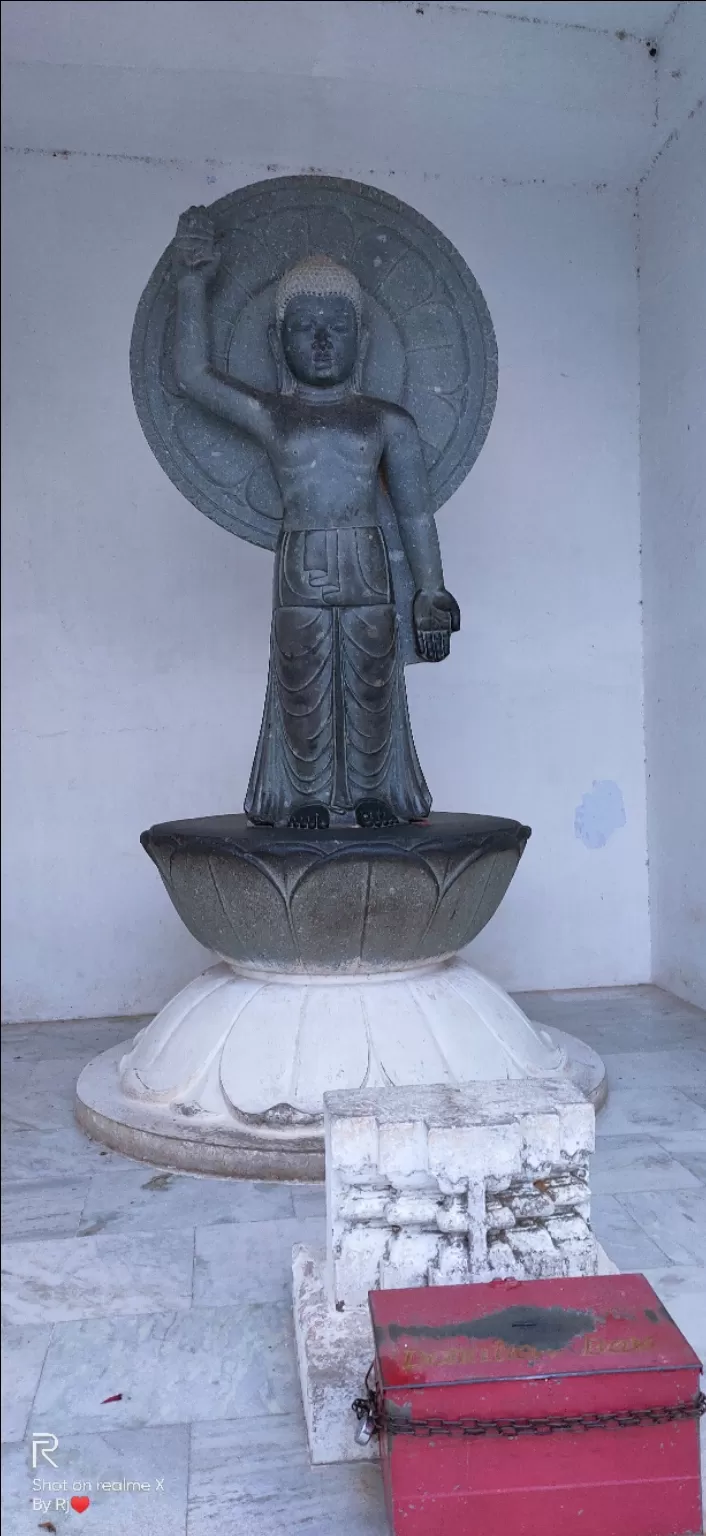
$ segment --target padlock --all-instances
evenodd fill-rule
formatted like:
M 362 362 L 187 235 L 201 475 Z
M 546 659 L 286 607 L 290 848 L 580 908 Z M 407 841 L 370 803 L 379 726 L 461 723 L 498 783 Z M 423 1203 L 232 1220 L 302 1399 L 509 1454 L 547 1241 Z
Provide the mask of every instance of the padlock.
M 368 1444 L 372 1438 L 375 1432 L 375 1421 L 372 1412 L 368 1411 L 360 1420 L 355 1431 L 355 1442 L 363 1447 Z

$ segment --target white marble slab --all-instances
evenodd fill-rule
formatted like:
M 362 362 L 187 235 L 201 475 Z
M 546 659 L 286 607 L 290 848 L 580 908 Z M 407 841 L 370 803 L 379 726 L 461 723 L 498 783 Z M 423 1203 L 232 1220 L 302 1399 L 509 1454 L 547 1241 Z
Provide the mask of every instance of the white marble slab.
M 302 1416 L 297 1414 L 238 1422 L 193 1425 L 189 1493 L 188 1536 L 285 1536 L 330 1536 L 339 1531 L 347 1536 L 388 1536 L 379 1466 L 370 1463 L 310 1468 Z
M 706 1365 L 706 1270 L 701 1266 L 674 1266 L 666 1268 L 645 1271 L 646 1277 L 702 1362 Z
M 582 1009 L 590 1019 L 606 1012 L 620 1022 L 633 1016 L 648 1021 L 652 1017 L 670 1017 L 683 1011 L 704 1018 L 703 1010 L 652 983 L 645 984 L 532 991 L 516 994 L 526 1000 L 520 1006 L 535 1002 L 540 1006 Z
M 706 1111 L 706 1088 L 694 1086 L 688 1088 L 688 1095 L 690 1099 Z
M 295 1184 L 292 1188 L 295 1215 L 299 1217 L 326 1217 L 326 1197 L 325 1184 L 322 1182 L 309 1184 Z
M 627 1051 L 650 1052 L 706 1039 L 706 1013 L 654 987 L 625 987 L 578 992 L 514 994 L 519 1004 L 532 1020 L 565 1029 L 583 1039 L 602 1055 L 606 1052 Z
M 108 1427 L 164 1424 L 297 1411 L 300 1389 L 295 1364 L 291 1303 L 286 1304 L 197 1309 L 140 1317 L 95 1319 L 57 1326 L 50 1345 L 30 1421 L 30 1428 L 51 1426 L 54 1434 Z M 121 1401 L 104 1404 L 104 1399 L 121 1392 Z
M 99 1235 L 14 1241 L 7 1250 L 21 1256 L 9 1281 L 10 1315 L 40 1319 L 5 1329 L 5 1433 L 16 1443 L 28 1424 L 57 1432 L 80 1476 L 95 1447 L 123 1438 L 115 1465 L 129 1478 L 129 1433 L 144 1448 L 147 1467 L 160 1432 L 182 1479 L 165 1524 L 149 1525 L 146 1505 L 118 1502 L 69 1521 L 90 1536 L 185 1536 L 183 1421 L 194 1422 L 188 1536 L 330 1536 L 339 1526 L 352 1536 L 382 1536 L 385 1528 L 377 1469 L 371 1465 L 309 1469 L 292 1341 L 291 1304 L 264 1300 L 279 1295 L 290 1241 L 312 1240 L 325 1210 L 324 1185 L 257 1185 L 172 1174 L 120 1157 L 86 1138 L 73 1124 L 73 1089 L 80 1066 L 98 1052 L 132 1035 L 142 1021 L 110 1020 L 12 1027 L 1 1034 L 12 1127 L 5 1138 L 5 1176 L 27 1184 L 27 1193 L 8 1190 L 13 1222 L 48 1220 L 45 1181 L 64 1182 L 68 1221 L 70 1188 L 93 1174 L 81 1229 L 99 1226 Z M 611 1057 L 612 1096 L 598 1120 L 599 1147 L 594 1166 L 594 1218 L 598 1237 L 623 1270 L 644 1270 L 698 1354 L 706 1354 L 706 1269 L 693 1262 L 670 1263 L 668 1255 L 696 1253 L 694 1198 L 706 1176 L 706 1088 L 697 1084 L 698 1045 L 706 1043 L 706 1015 L 651 986 L 535 996 L 529 1015 L 571 1031 Z M 17 1522 L 26 1451 L 13 1443 L 8 1450 L 9 1536 L 37 1536 L 38 1513 L 26 1526 Z M 191 1263 L 181 1230 L 198 1226 L 197 1307 L 189 1308 Z M 84 1317 L 51 1325 L 44 1320 L 54 1307 L 61 1317 Z M 75 1270 L 64 1255 L 82 1251 Z M 102 1402 L 119 1391 L 120 1402 Z
M 22 1441 L 52 1333 L 52 1324 L 15 1326 L 2 1322 L 2 1442 Z
M 91 1184 L 80 1225 L 81 1235 L 112 1232 L 158 1231 L 243 1222 L 255 1222 L 292 1218 L 294 1211 L 291 1186 L 281 1183 L 252 1182 L 155 1170 L 144 1163 L 119 1171 L 99 1170 Z
M 596 1149 L 590 1161 L 590 1185 L 592 1194 L 699 1187 L 698 1177 L 678 1160 L 677 1154 L 671 1154 L 653 1137 L 636 1135 L 610 1136 L 599 1135 L 596 1140 Z
M 668 1200 L 661 1198 L 658 1193 L 646 1192 L 622 1195 L 617 1197 L 624 1208 L 638 1223 L 651 1239 L 662 1249 L 674 1265 L 706 1265 L 706 1189 L 700 1187 L 692 1190 L 673 1191 Z
M 71 1058 L 56 1060 L 42 1060 L 31 1064 L 11 1062 L 4 1066 L 2 1076 L 2 1118 L 5 1126 L 40 1132 L 74 1126 L 73 1107 L 77 1074 L 76 1061 Z
M 35 1062 L 45 1060 L 59 1060 L 65 1057 L 74 1057 L 79 1068 L 95 1055 L 125 1040 L 131 1040 L 137 1032 L 147 1024 L 152 1016 L 148 1015 L 138 1018 L 108 1018 L 97 1020 L 75 1020 L 30 1024 L 4 1024 L 0 1030 L 0 1043 L 4 1065 L 6 1061 Z
M 601 1194 L 591 1198 L 591 1224 L 596 1235 L 609 1257 L 622 1273 L 639 1272 L 647 1267 L 664 1268 L 667 1256 L 664 1250 L 650 1238 L 615 1195 Z M 671 1192 L 668 1197 L 660 1197 L 665 1202 L 672 1197 Z
M 706 1048 L 695 1044 L 671 1049 L 660 1049 L 649 1052 L 641 1050 L 606 1053 L 604 1059 L 611 1089 L 633 1089 L 673 1087 L 684 1089 L 689 1093 L 706 1085 Z
M 281 1221 L 198 1228 L 196 1232 L 194 1275 L 194 1305 L 207 1307 L 259 1301 L 291 1303 L 292 1283 L 292 1251 L 295 1244 L 304 1242 L 312 1246 L 326 1245 L 325 1219 L 318 1217 Z
M 60 1321 L 116 1314 L 128 1315 L 186 1308 L 191 1304 L 193 1255 L 192 1233 L 166 1232 L 153 1239 L 148 1234 L 59 1239 L 5 1244 L 2 1251 L 3 1305 L 7 1321 L 17 1324 Z
M 611 1088 L 609 1078 L 609 1098 L 605 1107 L 599 1114 L 596 1121 L 597 1135 L 651 1134 L 658 1140 L 661 1131 L 688 1130 L 706 1132 L 706 1110 L 698 1101 L 698 1097 L 678 1088 L 659 1087 L 629 1089 Z
M 149 1165 L 140 1164 L 106 1148 L 84 1135 L 73 1123 L 59 1130 L 40 1132 L 29 1129 L 9 1129 L 3 1133 L 2 1142 L 3 1176 L 12 1181 L 42 1181 L 54 1178 L 73 1178 L 83 1174 L 91 1174 L 102 1168 L 142 1168 Z
M 76 1234 L 90 1184 L 90 1176 L 74 1179 L 56 1179 L 43 1182 L 10 1182 L 4 1179 L 2 1187 L 2 1241 L 72 1236 Z
M 706 1184 L 706 1134 L 684 1131 L 669 1133 L 659 1133 L 657 1138 L 666 1151 L 691 1171 L 701 1183 Z
M 30 1445 L 13 1446 L 3 1458 L 3 1536 L 37 1536 L 43 1522 L 50 1521 L 60 1533 L 65 1529 L 98 1536 L 186 1536 L 186 1524 L 189 1435 L 187 1426 L 141 1430 L 123 1429 L 104 1434 L 62 1435 L 53 1459 L 58 1463 L 55 1471 L 46 1463 L 43 1472 L 32 1470 Z M 90 1498 L 89 1508 L 80 1514 L 56 1508 L 56 1498 L 69 1500 L 73 1494 Z M 39 1477 L 68 1484 L 65 1492 L 35 1491 L 32 1480 Z M 150 1485 L 136 1489 L 104 1488 L 105 1483 Z M 32 1508 L 37 1498 L 49 1503 L 49 1509 Z

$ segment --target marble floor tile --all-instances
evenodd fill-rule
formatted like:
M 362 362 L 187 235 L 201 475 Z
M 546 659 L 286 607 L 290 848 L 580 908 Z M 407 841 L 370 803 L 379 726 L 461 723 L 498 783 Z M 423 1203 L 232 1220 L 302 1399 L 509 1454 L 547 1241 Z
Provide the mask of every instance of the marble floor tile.
M 321 1182 L 312 1184 L 297 1184 L 292 1186 L 294 1210 L 297 1217 L 326 1217 L 326 1197 L 325 1184 Z
M 5 1066 L 2 1075 L 2 1118 L 6 1127 L 41 1132 L 75 1126 L 73 1110 L 76 1080 L 81 1069 L 72 1058 L 56 1061 L 44 1060 L 34 1063 L 12 1063 Z
M 601 1054 L 624 1051 L 654 1051 L 706 1040 L 706 1013 L 654 987 L 625 987 L 584 992 L 514 994 L 518 1003 L 530 1017 L 540 1023 L 551 1024 L 578 1035 Z
M 46 1354 L 52 1334 L 52 1324 L 16 1326 L 3 1322 L 1 1338 L 2 1360 L 2 1442 L 20 1441 L 24 1437 L 28 1417 L 37 1388 Z
M 175 1491 L 171 1504 L 139 1503 L 143 1495 L 115 1494 L 88 1510 L 84 1529 L 107 1536 L 267 1536 L 329 1536 L 339 1525 L 352 1536 L 381 1536 L 386 1527 L 376 1466 L 309 1468 L 293 1345 L 289 1272 L 291 1243 L 323 1241 L 325 1205 L 324 1185 L 260 1185 L 175 1174 L 121 1157 L 83 1136 L 73 1121 L 74 1083 L 85 1060 L 134 1034 L 145 1020 L 110 1020 L 7 1027 L 2 1032 L 5 1098 L 11 1123 L 3 1144 L 12 1240 L 5 1251 L 9 1324 L 4 1331 L 4 1433 L 8 1436 L 9 1536 L 36 1536 L 40 1515 L 22 1506 L 27 1451 L 17 1443 L 31 1426 L 58 1434 L 70 1471 L 90 1478 L 87 1461 L 112 1477 L 144 1481 L 165 1475 L 154 1448 L 160 1433 Z M 609 1057 L 610 1101 L 597 1123 L 593 1213 L 598 1238 L 623 1270 L 645 1272 L 699 1356 L 706 1354 L 706 1236 L 699 1181 L 706 1182 L 706 1087 L 699 1077 L 706 1037 L 706 1015 L 653 986 L 528 995 L 518 999 L 532 1018 L 569 1030 Z M 71 1223 L 89 1180 L 78 1237 L 56 1237 L 50 1223 Z M 188 1518 L 185 1513 L 186 1422 L 193 1423 Z M 144 1452 L 139 1475 L 131 1446 Z M 197 1227 L 196 1254 L 188 1245 Z
M 56 1237 L 69 1237 L 76 1234 L 90 1184 L 90 1176 L 73 1179 L 57 1179 L 38 1182 L 11 1182 L 4 1179 L 2 1187 L 2 1241 Z
M 386 1536 L 387 1531 L 379 1466 L 369 1463 L 311 1468 L 309 1462 L 302 1414 L 239 1421 L 193 1425 L 189 1489 L 188 1536 L 222 1536 L 226 1532 L 239 1536 L 329 1536 L 338 1531 L 348 1536 Z
M 665 1269 L 645 1270 L 645 1276 L 701 1360 L 706 1366 L 706 1272 L 702 1266 L 674 1266 Z
M 682 1165 L 690 1170 L 701 1183 L 706 1184 L 706 1134 L 702 1134 L 685 1131 L 684 1132 L 658 1133 L 657 1138 L 661 1146 Z
M 676 1153 L 670 1153 L 653 1137 L 636 1135 L 606 1136 L 599 1134 L 596 1139 L 596 1149 L 590 1164 L 590 1186 L 593 1194 L 698 1187 L 698 1177 L 679 1161 Z
M 258 1183 L 235 1179 L 202 1177 L 172 1172 L 157 1172 L 148 1165 L 142 1164 L 117 1171 L 99 1170 L 92 1181 L 80 1226 L 80 1234 L 157 1231 L 242 1222 L 255 1222 L 291 1218 L 294 1212 L 291 1187 L 283 1183 Z
M 82 1529 L 97 1536 L 186 1536 L 189 1430 L 186 1425 L 142 1430 L 117 1429 L 112 1432 L 61 1436 L 54 1457 L 58 1467 L 32 1470 L 30 1445 L 8 1447 L 3 1459 L 3 1536 L 37 1536 L 42 1522 L 49 1521 L 61 1532 L 67 1519 L 78 1529 L 76 1512 L 56 1507 L 56 1499 L 69 1501 L 73 1494 L 90 1499 Z M 67 1483 L 65 1491 L 35 1490 L 33 1480 L 39 1476 L 47 1482 Z M 141 1484 L 140 1490 L 130 1487 L 107 1489 L 103 1484 Z M 38 1498 L 50 1507 L 37 1509 Z
M 59 1130 L 40 1132 L 28 1129 L 7 1129 L 2 1135 L 2 1158 L 3 1176 L 11 1181 L 23 1181 L 71 1178 L 93 1173 L 103 1168 L 119 1168 L 140 1169 L 146 1166 L 112 1151 L 84 1135 L 73 1123 Z
M 662 1250 L 674 1265 L 706 1265 L 706 1189 L 699 1187 L 697 1189 L 672 1191 L 667 1201 L 657 1193 L 643 1192 L 618 1196 L 620 1204 Z
M 325 1246 L 325 1221 L 320 1217 L 196 1228 L 194 1276 L 194 1305 L 209 1307 L 248 1302 L 291 1302 L 292 1286 L 292 1247 L 302 1242 L 314 1247 Z
M 706 1046 L 690 1045 L 667 1050 L 663 1049 L 648 1052 L 643 1050 L 607 1053 L 603 1056 L 611 1089 L 644 1089 L 681 1088 L 688 1092 L 706 1086 Z
M 639 1272 L 647 1267 L 663 1268 L 668 1257 L 664 1249 L 651 1239 L 614 1194 L 599 1194 L 591 1198 L 591 1225 L 599 1241 L 620 1271 L 626 1273 Z M 661 1200 L 666 1203 L 664 1195 Z
M 44 1060 L 58 1060 L 64 1057 L 75 1058 L 78 1069 L 94 1056 L 125 1040 L 131 1040 L 137 1032 L 148 1023 L 151 1015 L 146 1015 L 139 1018 L 108 1018 L 100 1020 L 74 1020 L 35 1024 L 3 1025 L 0 1031 L 0 1045 L 4 1063 L 12 1061 L 38 1062 Z
M 190 1307 L 192 1289 L 193 1233 L 166 1232 L 153 1239 L 147 1234 L 92 1237 L 9 1243 L 2 1247 L 3 1304 L 7 1321 L 17 1324 L 62 1321 L 108 1315 L 130 1315 Z
M 688 1130 L 706 1132 L 706 1109 L 697 1102 L 694 1096 L 681 1089 L 667 1087 L 660 1089 L 655 1087 L 642 1089 L 620 1089 L 610 1090 L 607 1104 L 599 1113 L 596 1120 L 597 1135 L 651 1134 L 656 1140 L 660 1131 Z
M 55 1327 L 30 1420 L 30 1428 L 51 1426 L 55 1434 L 109 1427 L 151 1425 L 295 1412 L 301 1401 L 294 1349 L 291 1300 L 287 1305 L 245 1305 L 222 1308 L 204 1308 L 147 1316 L 100 1318 Z M 104 1399 L 122 1393 L 120 1401 L 105 1404 Z
M 690 1099 L 706 1111 L 706 1088 L 693 1085 L 686 1090 Z

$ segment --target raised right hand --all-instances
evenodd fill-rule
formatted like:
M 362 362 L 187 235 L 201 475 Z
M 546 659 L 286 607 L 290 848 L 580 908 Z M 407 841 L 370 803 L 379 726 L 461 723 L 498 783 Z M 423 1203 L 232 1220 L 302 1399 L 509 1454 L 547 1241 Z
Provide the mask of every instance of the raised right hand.
M 196 272 L 208 281 L 214 276 L 218 268 L 220 255 L 215 243 L 215 228 L 208 210 L 203 206 L 193 206 L 180 216 L 173 245 L 173 258 L 177 276 Z

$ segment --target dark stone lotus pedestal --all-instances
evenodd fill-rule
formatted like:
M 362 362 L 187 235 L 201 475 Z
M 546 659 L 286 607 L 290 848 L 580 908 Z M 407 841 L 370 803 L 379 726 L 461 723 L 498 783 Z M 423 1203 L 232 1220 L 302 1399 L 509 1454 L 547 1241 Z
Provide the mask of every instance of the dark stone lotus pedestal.
M 252 826 L 244 816 L 226 816 L 157 825 L 141 837 L 187 930 L 218 957 L 218 962 L 179 993 L 137 1037 L 93 1060 L 82 1073 L 77 1089 L 77 1117 L 87 1133 L 132 1156 L 186 1170 L 265 1178 L 323 1178 L 323 1095 L 328 1089 L 445 1084 L 532 1077 L 570 1077 L 599 1105 L 605 1096 L 605 1069 L 593 1051 L 560 1031 L 536 1028 L 502 989 L 473 969 L 457 952 L 472 941 L 498 909 L 524 849 L 530 830 L 509 819 L 439 813 L 424 822 L 368 832 L 355 826 L 308 832 Z

